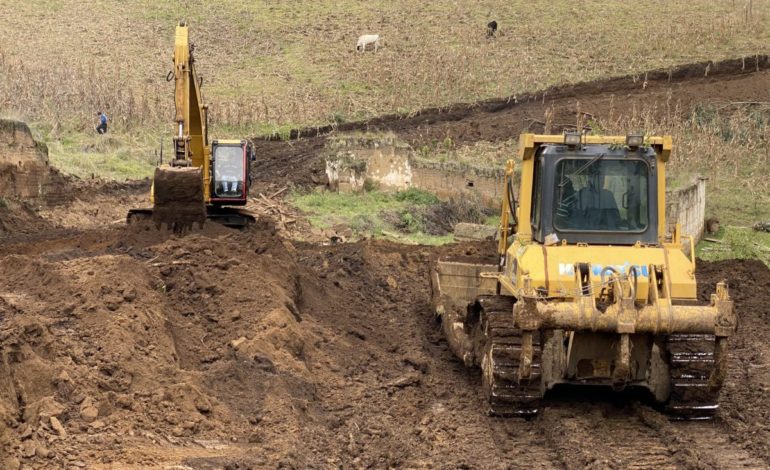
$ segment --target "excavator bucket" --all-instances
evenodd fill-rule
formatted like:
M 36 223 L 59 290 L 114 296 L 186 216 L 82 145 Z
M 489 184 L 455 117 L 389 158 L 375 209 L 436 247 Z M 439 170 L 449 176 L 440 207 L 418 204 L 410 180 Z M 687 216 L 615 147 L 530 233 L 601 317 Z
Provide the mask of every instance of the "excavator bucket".
M 167 168 L 156 168 L 154 178 L 154 205 L 152 213 L 153 221 L 158 225 L 166 224 L 170 229 L 179 230 L 192 226 L 195 222 L 201 225 L 206 221 L 206 216 L 201 169 L 197 167 Z

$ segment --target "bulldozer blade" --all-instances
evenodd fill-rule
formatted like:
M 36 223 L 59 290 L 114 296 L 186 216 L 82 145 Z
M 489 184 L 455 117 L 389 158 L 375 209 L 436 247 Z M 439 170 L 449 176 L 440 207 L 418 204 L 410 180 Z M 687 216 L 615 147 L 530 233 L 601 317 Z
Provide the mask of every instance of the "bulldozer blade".
M 432 275 L 433 305 L 439 315 L 448 309 L 454 307 L 464 311 L 469 303 L 473 302 L 478 296 L 495 293 L 497 284 L 495 279 L 482 277 L 480 273 L 497 271 L 497 266 L 493 264 L 486 264 L 471 262 L 467 262 L 463 260 L 439 260 L 434 269 Z

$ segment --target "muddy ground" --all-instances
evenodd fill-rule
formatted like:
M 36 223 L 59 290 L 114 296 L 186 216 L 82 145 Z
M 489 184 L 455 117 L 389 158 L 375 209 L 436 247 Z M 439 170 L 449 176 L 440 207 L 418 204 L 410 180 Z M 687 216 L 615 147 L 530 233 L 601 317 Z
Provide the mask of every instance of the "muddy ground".
M 324 247 L 292 243 L 279 237 L 270 221 L 241 233 L 213 225 L 180 237 L 148 226 L 119 227 L 70 233 L 44 243 L 0 246 L 0 343 L 1 348 L 0 411 L 6 425 L 2 439 L 10 468 L 21 462 L 28 468 L 327 468 L 331 467 L 484 468 L 763 468 L 770 465 L 770 427 L 768 423 L 770 360 L 767 289 L 770 271 L 758 261 L 700 263 L 701 296 L 705 299 L 717 280 L 729 279 L 740 317 L 739 331 L 732 343 L 729 375 L 718 420 L 706 423 L 670 422 L 642 397 L 573 389 L 559 390 L 549 396 L 541 418 L 531 421 L 485 417 L 478 371 L 466 370 L 448 350 L 430 309 L 427 268 L 431 259 L 443 250 L 487 252 L 490 246 L 466 245 L 433 249 L 373 241 Z
M 0 461 L 0 468 L 130 469 L 371 468 L 764 468 L 770 467 L 770 323 L 770 271 L 758 260 L 699 264 L 700 295 L 705 300 L 718 280 L 727 279 L 738 310 L 740 326 L 730 348 L 730 371 L 715 422 L 671 422 L 643 396 L 569 387 L 549 393 L 541 417 L 531 421 L 487 417 L 483 411 L 479 371 L 466 369 L 449 351 L 431 311 L 428 269 L 432 260 L 445 252 L 486 255 L 494 248 L 485 244 L 464 244 L 435 248 L 370 241 L 327 246 L 294 242 L 282 236 L 268 218 L 241 232 L 210 224 L 180 235 L 145 224 L 127 226 L 121 222 L 127 208 L 144 206 L 146 183 L 118 184 L 71 182 L 70 199 L 50 207 L 13 201 L 0 208 Z M 513 105 L 496 103 L 376 122 L 416 141 L 448 133 L 466 141 L 506 139 L 524 128 L 543 102 L 534 99 Z M 693 103 L 706 99 L 767 99 L 765 60 L 757 73 L 748 73 L 737 64 L 722 75 L 703 77 L 701 68 L 668 79 L 650 74 L 647 87 L 628 89 L 629 100 L 647 92 L 663 98 L 673 86 Z M 261 142 L 265 157 L 258 178 L 262 185 L 309 184 L 321 136 L 284 142 Z M 601 104 L 603 88 L 619 94 L 623 80 L 560 92 L 562 107 L 568 115 L 573 102 Z

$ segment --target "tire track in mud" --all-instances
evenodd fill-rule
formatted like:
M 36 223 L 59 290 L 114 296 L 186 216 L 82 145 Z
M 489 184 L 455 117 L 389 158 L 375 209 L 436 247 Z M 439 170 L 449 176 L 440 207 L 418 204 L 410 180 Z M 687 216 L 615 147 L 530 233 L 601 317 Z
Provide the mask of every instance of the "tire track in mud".
M 498 451 L 507 459 L 511 468 L 524 468 L 540 470 L 560 469 L 564 468 L 556 449 L 552 447 L 535 422 L 529 422 L 516 418 L 490 418 L 489 427 Z
M 545 436 L 548 442 L 558 453 L 562 463 L 567 469 L 590 468 L 664 469 L 679 469 L 684 462 L 671 450 L 663 437 L 655 430 L 646 425 L 638 415 L 630 408 L 615 410 L 606 405 L 593 406 L 571 403 L 560 403 L 555 406 L 544 408 L 539 419 L 539 429 Z
M 638 406 L 635 410 L 642 423 L 656 431 L 669 446 L 669 450 L 680 458 L 685 468 L 700 469 L 762 469 L 767 468 L 767 463 L 756 457 L 739 443 L 728 427 L 718 419 L 711 421 L 670 421 L 666 416 L 646 407 Z

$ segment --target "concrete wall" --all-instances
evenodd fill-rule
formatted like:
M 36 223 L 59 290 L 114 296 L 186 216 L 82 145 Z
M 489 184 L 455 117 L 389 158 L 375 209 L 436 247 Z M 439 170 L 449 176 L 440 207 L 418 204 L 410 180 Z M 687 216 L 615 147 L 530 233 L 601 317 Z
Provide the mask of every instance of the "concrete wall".
M 42 197 L 49 171 L 48 167 L 47 148 L 34 140 L 27 125 L 21 122 L 3 119 L 0 123 L 0 197 L 32 199 Z
M 349 143 L 341 144 L 341 149 L 326 158 L 326 171 L 331 187 L 339 191 L 363 191 L 364 182 L 369 179 L 384 190 L 402 190 L 414 187 L 432 192 L 442 199 L 475 195 L 491 207 L 499 207 L 504 170 L 500 169 L 476 168 L 451 162 L 438 162 L 416 158 L 414 151 L 406 146 L 383 143 L 359 145 Z
M 364 182 L 368 179 L 387 189 L 402 190 L 412 186 L 412 172 L 410 164 L 411 149 L 405 145 L 354 138 L 336 140 L 326 159 L 326 173 L 331 188 L 342 192 L 353 191 L 360 191 L 364 189 Z
M 666 197 L 666 215 L 667 231 L 672 233 L 676 222 L 681 225 L 682 233 L 686 235 L 691 235 L 695 237 L 696 242 L 702 238 L 704 231 L 706 192 L 706 180 L 702 178 L 698 178 L 695 182 L 683 188 L 667 192 Z
M 504 172 L 503 168 L 497 169 L 476 168 L 445 163 L 417 160 L 412 160 L 413 186 L 435 193 L 439 198 L 447 199 L 464 195 L 470 193 L 480 198 L 483 203 L 490 207 L 498 208 L 501 202 L 504 177 Z

